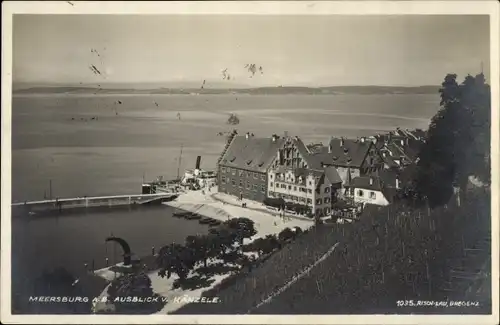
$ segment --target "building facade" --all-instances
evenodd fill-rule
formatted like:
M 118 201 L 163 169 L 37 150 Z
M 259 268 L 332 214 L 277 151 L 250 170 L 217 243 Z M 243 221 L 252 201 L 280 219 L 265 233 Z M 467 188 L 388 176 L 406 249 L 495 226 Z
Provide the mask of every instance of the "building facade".
M 277 136 L 273 136 L 269 138 L 258 138 L 248 133 L 243 136 L 234 135 L 229 141 L 218 162 L 218 191 L 224 193 L 235 196 L 241 199 L 247 199 L 262 202 L 267 196 L 267 176 L 269 167 L 276 156 L 279 148 L 284 144 L 283 139 Z
M 314 215 L 325 216 L 331 213 L 332 206 L 337 200 L 337 192 L 341 185 L 341 181 L 337 174 L 337 181 L 331 182 L 324 170 L 320 171 L 302 168 L 294 168 L 282 167 L 271 169 L 268 174 L 268 197 L 281 198 L 286 202 L 298 204 L 308 207 L 310 212 Z

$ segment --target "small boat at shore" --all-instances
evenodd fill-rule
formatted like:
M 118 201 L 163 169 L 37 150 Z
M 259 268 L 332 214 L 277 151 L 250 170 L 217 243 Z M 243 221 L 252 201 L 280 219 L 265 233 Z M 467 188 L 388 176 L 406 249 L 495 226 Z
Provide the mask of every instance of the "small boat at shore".
M 217 226 L 221 225 L 222 222 L 220 220 L 216 220 L 214 219 L 208 223 L 210 227 L 211 226 Z
M 215 221 L 215 219 L 208 217 L 202 217 L 199 221 L 200 224 L 208 224 L 214 221 Z
M 193 213 L 189 213 L 185 215 L 184 218 L 188 220 L 200 219 L 197 216 L 197 214 Z
M 185 216 L 189 213 L 185 212 L 175 212 L 174 214 L 173 212 L 173 217 L 180 218 L 187 217 Z
M 204 216 L 194 213 L 192 213 L 190 217 L 190 220 L 199 220 Z

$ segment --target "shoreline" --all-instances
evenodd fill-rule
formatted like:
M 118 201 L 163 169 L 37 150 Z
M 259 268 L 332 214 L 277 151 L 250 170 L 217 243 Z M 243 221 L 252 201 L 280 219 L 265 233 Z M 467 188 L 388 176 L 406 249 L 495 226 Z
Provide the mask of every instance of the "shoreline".
M 201 215 L 222 221 L 226 221 L 235 217 L 245 217 L 254 221 L 257 233 L 252 238 L 243 240 L 243 245 L 249 244 L 258 238 L 271 234 L 277 234 L 287 227 L 291 228 L 297 226 L 304 230 L 310 228 L 314 224 L 313 220 L 289 219 L 283 219 L 271 212 L 266 213 L 245 208 L 228 203 L 223 203 L 213 198 L 221 193 L 214 192 L 203 195 L 200 191 L 189 191 L 180 195 L 176 200 L 161 203 L 172 208 L 189 212 L 194 212 Z M 174 312 L 189 303 L 189 301 L 180 301 L 173 303 L 175 297 L 186 296 L 193 298 L 201 298 L 203 293 L 213 288 L 225 279 L 234 274 L 234 270 L 227 273 L 214 275 L 207 278 L 211 283 L 207 286 L 190 290 L 178 288 L 172 289 L 174 282 L 179 278 L 174 273 L 169 279 L 160 277 L 156 271 L 150 268 L 146 272 L 152 283 L 151 285 L 154 293 L 166 298 L 167 302 L 162 309 L 154 314 L 168 314 Z M 94 271 L 95 276 L 103 278 L 109 281 L 114 275 L 114 271 L 109 271 L 114 265 L 106 268 Z M 100 297 L 107 295 L 110 281 L 101 293 Z M 97 308 L 100 310 L 108 308 L 107 304 L 101 305 Z M 208 266 L 221 262 L 217 260 L 208 262 Z M 235 199 L 224 194 L 224 199 L 228 200 Z M 197 270 L 192 270 L 190 276 L 197 275 Z M 249 255 L 253 255 L 253 252 L 243 253 Z M 251 202 L 250 206 L 257 204 L 256 202 Z M 192 220 L 194 223 L 198 220 Z

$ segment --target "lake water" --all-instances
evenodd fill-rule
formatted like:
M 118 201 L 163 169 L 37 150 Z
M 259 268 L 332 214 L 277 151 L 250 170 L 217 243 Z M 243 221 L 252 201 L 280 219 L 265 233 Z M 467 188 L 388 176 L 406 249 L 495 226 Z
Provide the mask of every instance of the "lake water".
M 195 167 L 196 155 L 202 155 L 202 168 L 214 168 L 216 160 L 225 143 L 225 138 L 216 134 L 222 131 L 228 131 L 236 127 L 240 134 L 251 131 L 257 136 L 269 136 L 274 133 L 283 134 L 285 130 L 291 135 L 298 135 L 307 142 L 318 141 L 327 142 L 331 135 L 352 137 L 370 135 L 397 128 L 427 128 L 430 118 L 438 111 L 439 99 L 437 95 L 304 95 L 268 96 L 200 95 L 196 96 L 176 95 L 152 95 L 132 96 L 128 95 L 92 96 L 58 95 L 13 97 L 12 117 L 12 201 L 18 201 L 42 199 L 49 194 L 51 181 L 53 197 L 65 197 L 138 193 L 141 189 L 142 179 L 152 180 L 158 176 L 177 177 L 181 145 L 183 149 L 179 171 Z M 238 114 L 241 123 L 236 126 L 225 124 L 230 113 Z M 89 120 L 95 116 L 99 120 Z M 179 112 L 182 119 L 176 118 Z M 119 99 L 123 104 L 116 104 Z
M 12 116 L 12 201 L 40 200 L 49 195 L 49 183 L 52 183 L 52 197 L 90 196 L 140 193 L 143 176 L 149 181 L 161 175 L 171 178 L 176 177 L 179 166 L 181 173 L 187 168 L 193 168 L 198 155 L 202 155 L 202 168 L 214 168 L 216 160 L 225 143 L 225 138 L 216 134 L 237 128 L 240 134 L 251 131 L 257 136 L 288 133 L 299 136 L 307 142 L 327 141 L 332 136 L 366 136 L 397 128 L 427 128 L 430 118 L 438 111 L 439 99 L 437 95 L 341 95 L 237 96 L 225 95 L 191 96 L 141 95 L 85 96 L 63 95 L 13 97 Z M 111 263 L 121 260 L 110 252 L 111 246 L 104 243 L 105 238 L 112 233 L 127 239 L 138 256 L 150 254 L 152 246 L 159 247 L 174 241 L 183 241 L 187 235 L 206 232 L 207 228 L 196 222 L 172 218 L 170 209 L 165 207 L 140 210 L 107 211 L 89 214 L 81 213 L 59 217 L 12 219 L 12 281 L 16 292 L 28 291 L 31 280 L 44 269 L 61 265 L 76 273 L 83 272 L 83 263 L 90 264 L 94 258 L 96 268 L 104 266 L 106 255 Z M 240 124 L 236 126 L 225 124 L 230 113 L 239 115 Z M 179 164 L 181 146 L 182 158 Z

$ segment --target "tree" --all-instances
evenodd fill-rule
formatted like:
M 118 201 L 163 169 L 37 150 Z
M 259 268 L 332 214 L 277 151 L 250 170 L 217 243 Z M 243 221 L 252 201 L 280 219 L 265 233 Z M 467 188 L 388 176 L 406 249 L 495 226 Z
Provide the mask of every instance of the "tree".
M 276 237 L 275 235 L 267 235 L 267 236 L 263 238 L 259 238 L 254 241 L 254 246 L 258 253 L 261 254 L 266 254 L 271 252 L 275 249 L 280 247 L 281 245 L 279 241 Z
M 165 246 L 160 249 L 159 254 L 157 258 L 157 264 L 159 268 L 158 276 L 170 278 L 171 274 L 176 273 L 182 281 L 186 278 L 190 271 L 196 263 L 196 258 L 194 252 L 189 248 L 180 244 L 172 243 L 171 245 Z
M 207 262 L 208 258 L 213 256 L 214 246 L 214 241 L 215 237 L 212 235 L 198 235 L 196 236 L 188 236 L 186 239 L 186 246 L 193 251 L 193 255 L 196 261 L 202 261 L 204 266 L 207 267 Z
M 295 232 L 290 229 L 288 227 L 284 229 L 279 233 L 278 238 L 281 242 L 286 242 L 286 241 L 295 237 Z
M 227 253 L 228 249 L 232 248 L 235 241 L 237 237 L 236 233 L 232 229 L 225 225 L 224 225 L 217 228 L 213 231 L 211 233 L 214 247 L 216 252 L 221 254 L 224 259 L 226 253 Z
M 489 153 L 490 95 L 489 87 L 484 81 L 484 76 L 481 74 L 475 77 L 467 76 L 461 85 L 457 83 L 455 74 L 447 74 L 440 90 L 441 98 L 441 108 L 431 121 L 425 142 L 421 149 L 413 183 L 405 191 L 407 195 L 413 196 L 420 202 L 426 202 L 431 207 L 436 207 L 447 203 L 452 195 L 454 186 L 460 188 L 460 195 L 464 196 L 466 192 L 466 186 L 470 175 L 478 175 L 483 179 L 489 179 Z
M 125 299 L 128 297 L 147 298 L 154 297 L 155 295 L 151 286 L 151 281 L 148 275 L 143 272 L 137 273 L 127 274 L 113 280 L 108 290 L 108 299 L 114 304 L 116 312 L 125 312 L 129 313 L 142 312 L 149 312 L 154 306 L 148 303 L 148 304 L 137 302 L 136 303 L 128 301 L 128 302 L 119 300 L 115 301 L 116 298 Z
M 234 231 L 236 238 L 239 242 L 241 247 L 243 243 L 243 239 L 250 238 L 256 234 L 257 232 L 255 228 L 255 224 L 253 220 L 246 218 L 234 218 L 228 220 L 224 223 L 228 228 Z

